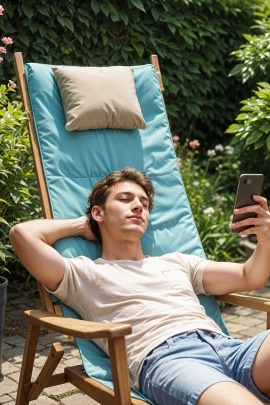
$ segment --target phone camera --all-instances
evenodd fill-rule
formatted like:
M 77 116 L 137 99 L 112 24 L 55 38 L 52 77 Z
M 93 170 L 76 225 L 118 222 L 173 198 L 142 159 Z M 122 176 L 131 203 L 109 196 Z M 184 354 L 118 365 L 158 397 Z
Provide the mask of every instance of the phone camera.
M 247 179 L 244 179 L 243 183 L 246 184 L 247 184 Z

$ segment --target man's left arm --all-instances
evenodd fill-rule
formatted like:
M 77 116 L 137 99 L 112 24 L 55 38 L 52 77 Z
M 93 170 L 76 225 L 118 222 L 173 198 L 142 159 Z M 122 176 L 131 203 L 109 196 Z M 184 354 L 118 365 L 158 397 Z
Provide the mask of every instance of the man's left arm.
M 252 256 L 243 264 L 224 262 L 213 262 L 207 265 L 203 277 L 203 286 L 206 293 L 217 295 L 225 294 L 235 292 L 255 290 L 264 287 L 268 281 L 270 274 L 270 215 L 267 204 L 267 200 L 260 196 L 253 196 L 254 201 L 260 204 L 241 208 L 233 211 L 237 214 L 241 214 L 251 212 L 255 212 L 258 218 L 251 218 L 240 221 L 231 225 L 233 229 L 243 226 L 249 226 L 253 225 L 253 227 L 240 232 L 238 236 L 253 234 L 257 234 L 258 243 Z

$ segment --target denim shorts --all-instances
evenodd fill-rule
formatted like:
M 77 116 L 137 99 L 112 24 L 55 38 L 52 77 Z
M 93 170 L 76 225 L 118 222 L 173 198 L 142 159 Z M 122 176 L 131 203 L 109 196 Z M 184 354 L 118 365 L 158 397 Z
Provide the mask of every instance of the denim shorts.
M 231 382 L 238 383 L 245 387 L 264 403 L 270 404 L 270 400 L 260 393 L 253 383 L 251 376 L 252 366 L 257 352 L 270 330 L 261 333 L 255 337 L 251 338 L 244 342 L 236 338 L 232 338 L 211 332 L 198 330 L 173 336 L 152 351 L 145 359 L 140 376 L 140 391 L 156 405 L 194 405 L 204 391 L 212 385 L 219 382 Z

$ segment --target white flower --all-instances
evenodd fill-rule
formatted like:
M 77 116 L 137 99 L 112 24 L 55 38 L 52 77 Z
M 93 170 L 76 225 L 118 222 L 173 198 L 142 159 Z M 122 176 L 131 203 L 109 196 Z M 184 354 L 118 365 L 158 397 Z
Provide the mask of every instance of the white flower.
M 203 211 L 205 215 L 208 215 L 206 216 L 211 217 L 212 213 L 213 215 L 214 213 L 215 212 L 213 207 L 209 207 L 207 208 Z
M 215 150 L 218 151 L 223 152 L 224 150 L 224 149 L 223 145 L 219 144 L 215 146 Z
M 205 182 L 204 186 L 208 188 L 210 185 L 210 183 L 209 182 Z
M 194 184 L 192 185 L 196 187 L 199 186 L 200 183 L 197 181 L 195 181 L 191 184 Z
M 217 194 L 215 194 L 212 199 L 213 201 L 217 203 L 221 203 L 226 201 L 228 200 L 225 196 L 221 196 Z
M 207 152 L 207 156 L 212 157 L 216 155 L 216 152 L 213 148 L 212 150 L 208 150 Z
M 226 146 L 225 147 L 225 152 L 226 150 L 227 154 L 231 155 L 232 153 L 233 155 L 234 149 L 232 146 L 228 145 Z

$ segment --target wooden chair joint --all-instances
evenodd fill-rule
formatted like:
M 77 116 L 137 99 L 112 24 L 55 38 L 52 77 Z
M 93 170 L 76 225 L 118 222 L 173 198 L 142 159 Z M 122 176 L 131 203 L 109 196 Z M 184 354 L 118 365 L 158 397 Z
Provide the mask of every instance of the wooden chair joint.
M 51 351 L 39 375 L 36 380 L 33 384 L 27 396 L 27 400 L 30 401 L 38 398 L 41 393 L 45 387 L 47 387 L 52 375 L 62 358 L 64 353 L 64 351 L 60 343 L 57 342 L 52 344 Z

